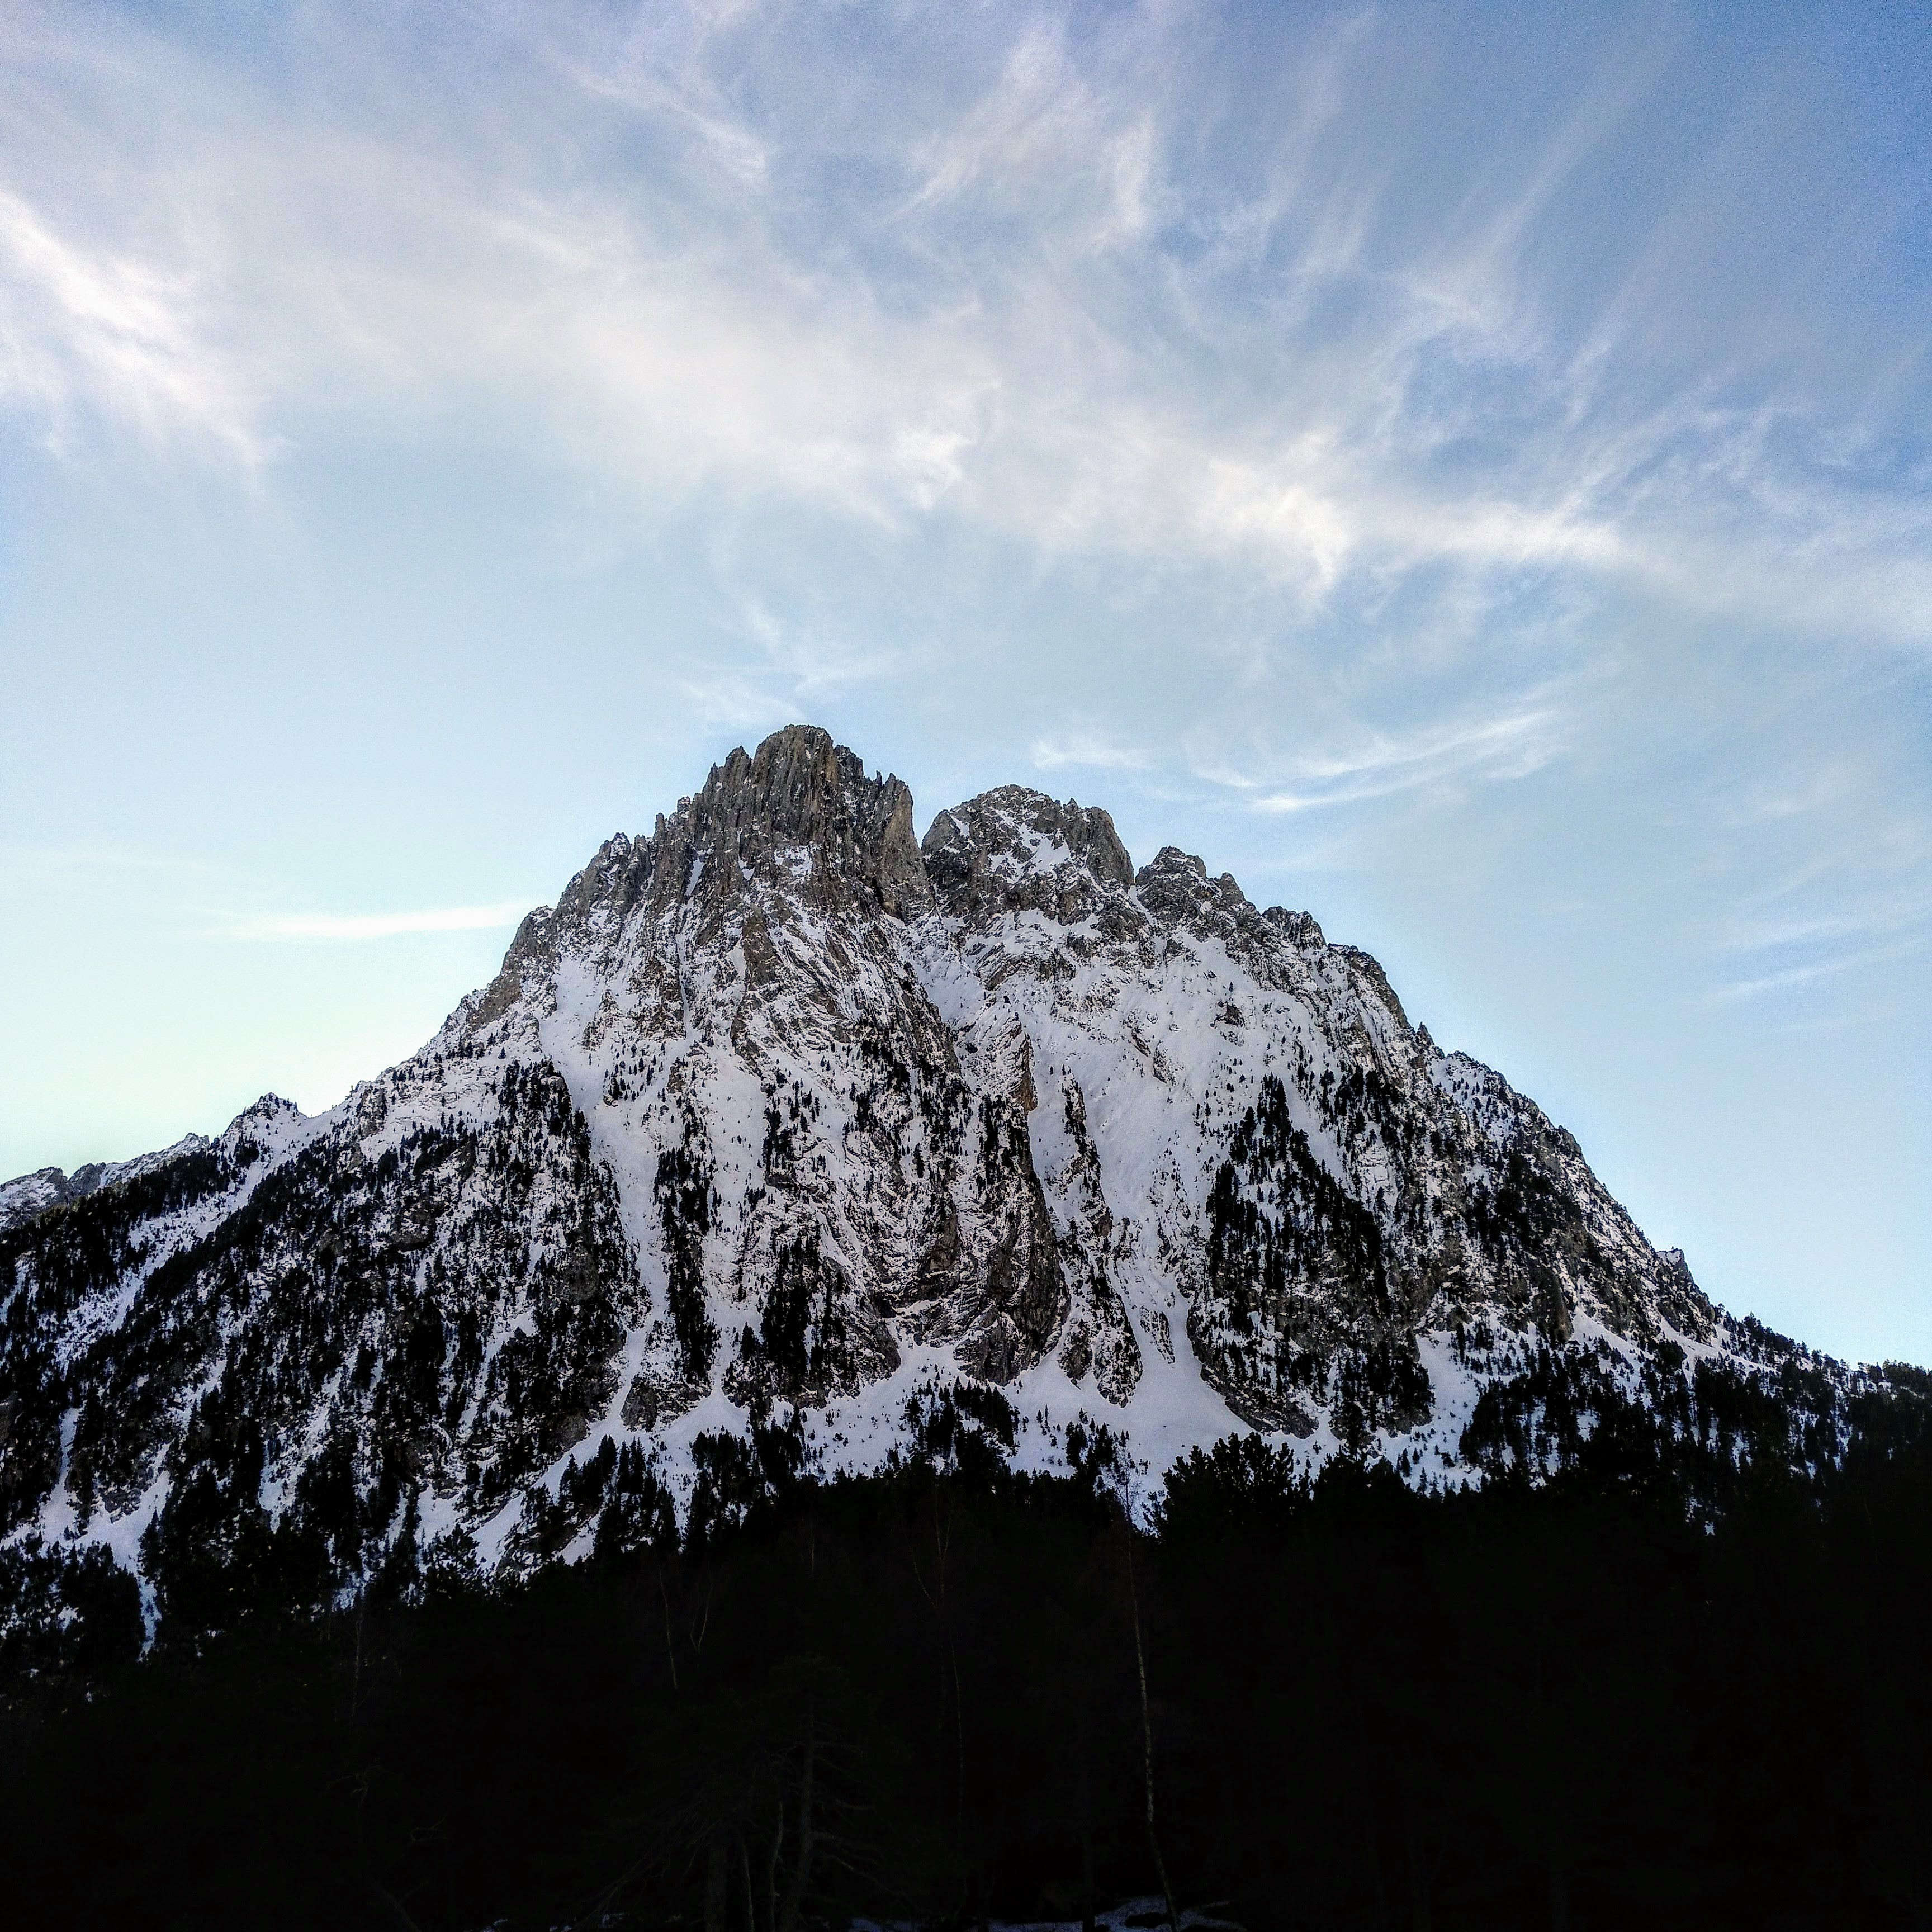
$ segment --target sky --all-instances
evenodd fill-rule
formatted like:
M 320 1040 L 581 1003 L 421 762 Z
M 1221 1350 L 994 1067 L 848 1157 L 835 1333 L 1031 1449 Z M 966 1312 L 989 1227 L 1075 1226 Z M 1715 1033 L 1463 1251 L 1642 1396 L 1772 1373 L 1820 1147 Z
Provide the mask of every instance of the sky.
M 0 1174 L 128 1156 L 224 1122 L 267 1090 L 315 1110 L 416 1047 L 610 832 L 645 830 L 731 748 L 792 720 L 816 722 L 913 787 L 918 816 L 1006 782 L 1108 806 L 1137 862 L 1173 843 L 1379 957 L 1413 1020 L 1495 1066 L 1574 1133 L 1612 1191 L 1726 1305 L 1848 1358 L 1932 1358 L 1932 39 L 1915 7 L 961 5 L 468 4 L 15 4 L 0 30 Z

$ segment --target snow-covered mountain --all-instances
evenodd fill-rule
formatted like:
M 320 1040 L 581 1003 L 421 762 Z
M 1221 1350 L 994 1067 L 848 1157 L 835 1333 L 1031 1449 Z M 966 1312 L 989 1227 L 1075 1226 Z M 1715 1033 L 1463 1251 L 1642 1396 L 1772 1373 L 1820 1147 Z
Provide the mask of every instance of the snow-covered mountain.
M 730 758 L 646 838 L 612 838 L 422 1050 L 316 1118 L 266 1098 L 225 1131 L 118 1167 L 33 1174 L 0 1188 L 2 1529 L 107 1542 L 130 1563 L 190 1535 L 239 1540 L 302 1524 L 333 1576 L 358 1574 L 400 1535 L 471 1534 L 487 1562 L 580 1546 L 626 1484 L 688 1486 L 696 1440 L 796 1406 L 825 1466 L 871 1467 L 888 1454 L 919 1391 L 965 1376 L 1001 1386 L 1019 1414 L 1017 1460 L 1054 1467 L 1075 1422 L 1107 1426 L 1146 1481 L 1181 1453 L 1245 1426 L 1277 1433 L 1309 1457 L 1375 1448 L 1419 1481 L 1467 1474 L 1463 1434 L 1480 1392 L 1558 1353 L 1637 1389 L 1714 1357 L 1766 1370 L 1816 1360 L 1713 1309 L 1675 1251 L 1655 1250 L 1590 1172 L 1575 1141 L 1495 1073 L 1413 1028 L 1376 962 L 1171 848 L 1136 871 L 1106 812 L 1007 787 L 940 813 L 920 842 L 909 792 L 814 729 L 794 726 Z

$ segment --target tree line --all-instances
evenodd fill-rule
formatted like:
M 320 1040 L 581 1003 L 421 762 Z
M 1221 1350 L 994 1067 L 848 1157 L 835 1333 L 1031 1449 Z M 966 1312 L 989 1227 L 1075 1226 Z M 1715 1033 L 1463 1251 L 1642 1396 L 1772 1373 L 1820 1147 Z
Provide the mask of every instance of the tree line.
M 874 1477 L 815 1477 L 794 1419 L 764 1414 L 747 1435 L 706 1438 L 682 1527 L 636 1456 L 615 1460 L 592 1556 L 490 1580 L 458 1539 L 406 1550 L 355 1592 L 318 1607 L 245 1570 L 183 1598 L 145 1652 L 132 1582 L 93 1562 L 54 1611 L 60 1559 L 46 1550 L 6 1552 L 0 1879 L 22 1923 L 136 1927 L 671 1928 L 779 1932 L 870 1919 L 961 1929 L 1002 1918 L 1078 1924 L 1129 1896 L 1260 1928 L 1924 1927 L 1932 1915 L 1932 1439 L 1924 1391 L 1899 1376 L 1826 1467 L 1785 1454 L 1733 1457 L 1714 1502 L 1708 1465 L 1670 1431 L 1593 1427 L 1541 1481 L 1498 1460 L 1480 1488 L 1420 1492 L 1365 1457 L 1337 1460 L 1312 1480 L 1262 1438 L 1235 1437 L 1179 1463 L 1138 1525 L 1121 1508 L 1118 1445 L 1100 1428 L 1073 1430 L 1064 1474 L 1018 1475 L 1008 1466 L 1016 1418 L 996 1389 L 932 1389 L 908 1411 L 904 1451 Z

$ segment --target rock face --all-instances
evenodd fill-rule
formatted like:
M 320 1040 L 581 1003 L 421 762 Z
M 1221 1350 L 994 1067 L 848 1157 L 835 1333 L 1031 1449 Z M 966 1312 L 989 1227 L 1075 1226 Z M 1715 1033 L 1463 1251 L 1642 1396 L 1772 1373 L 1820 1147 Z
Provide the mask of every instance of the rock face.
M 1123 1433 L 1146 1472 L 1241 1424 L 1287 1433 L 1315 1454 L 1374 1446 L 1436 1474 L 1461 1469 L 1461 1432 L 1480 1390 L 1552 1347 L 1588 1348 L 1622 1373 L 1742 1346 L 1674 1254 L 1655 1251 L 1592 1175 L 1574 1141 L 1494 1073 L 1412 1030 L 1376 963 L 1169 848 L 1136 872 L 1106 812 L 1010 786 L 940 812 L 918 842 L 909 792 L 814 729 L 794 726 L 728 759 L 646 838 L 611 838 L 421 1052 L 314 1119 L 266 1100 L 225 1132 L 118 1168 L 31 1175 L 0 1190 L 0 1292 L 8 1400 L 0 1476 L 4 1528 L 109 1538 L 158 1581 L 232 1538 L 294 1537 L 323 1577 L 362 1574 L 402 1537 L 472 1534 L 488 1560 L 529 1561 L 589 1534 L 592 1452 L 640 1444 L 675 1489 L 698 1434 L 794 1404 L 828 1461 L 876 1462 L 922 1382 L 964 1374 L 1006 1385 L 1027 1419 L 1019 1454 L 1049 1462 L 1065 1425 L 1085 1414 Z

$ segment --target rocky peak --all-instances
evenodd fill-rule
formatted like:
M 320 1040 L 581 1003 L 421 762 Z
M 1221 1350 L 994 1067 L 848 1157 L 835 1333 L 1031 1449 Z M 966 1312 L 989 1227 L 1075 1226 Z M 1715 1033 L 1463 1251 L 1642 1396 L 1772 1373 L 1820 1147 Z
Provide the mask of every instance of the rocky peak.
M 1232 875 L 1225 873 L 1215 880 L 1209 879 L 1203 860 L 1171 846 L 1161 848 L 1153 860 L 1140 869 L 1134 882 L 1147 908 L 1168 923 L 1187 923 L 1212 913 L 1252 910 L 1248 899 Z
M 1273 905 L 1264 910 L 1262 917 L 1297 949 L 1304 952 L 1320 950 L 1326 944 L 1322 928 L 1310 913 Z
M 714 910 L 734 898 L 747 880 L 790 880 L 809 902 L 825 910 L 872 911 L 904 918 L 930 907 L 932 896 L 913 829 L 911 794 L 896 776 L 868 776 L 860 759 L 820 728 L 793 724 L 770 736 L 750 754 L 740 747 L 711 772 L 704 788 L 667 820 L 661 817 L 650 844 L 650 898 L 656 907 L 694 898 Z
M 1305 932 L 1288 932 L 1280 920 L 1258 912 L 1231 874 L 1210 878 L 1201 857 L 1166 846 L 1136 874 L 1134 883 L 1139 902 L 1154 918 L 1170 930 L 1183 930 L 1199 938 L 1217 938 L 1237 952 L 1252 954 L 1273 948 L 1284 935 L 1293 943 L 1304 942 L 1312 932 L 1318 944 L 1318 929 L 1310 920 Z
M 82 1167 L 70 1175 L 57 1167 L 50 1166 L 0 1183 L 0 1230 L 29 1220 L 50 1207 L 82 1197 L 93 1190 L 108 1170 L 104 1164 L 96 1163 Z
M 0 1534 L 79 1509 L 122 1549 L 176 1549 L 206 1532 L 197 1497 L 276 1498 L 358 1575 L 384 1556 L 361 1526 L 395 1522 L 404 1488 L 507 1564 L 568 1544 L 580 1556 L 631 1507 L 607 1474 L 620 1451 L 688 1487 L 699 1439 L 728 1408 L 796 1402 L 832 1467 L 887 1452 L 915 1371 L 1014 1382 L 1023 1427 L 1086 1429 L 1100 1405 L 1151 1470 L 1246 1422 L 1451 1472 L 1478 1400 L 1566 1346 L 1625 1380 L 1678 1372 L 1688 1343 L 1732 1346 L 1676 1253 L 1658 1254 L 1589 1171 L 1576 1143 L 1495 1073 L 1413 1033 L 1376 962 L 1170 846 L 1136 874 L 1106 812 L 1016 786 L 941 811 L 916 844 L 909 793 L 817 730 L 794 726 L 725 760 L 646 838 L 616 836 L 517 934 L 500 974 L 424 1050 L 311 1120 L 271 1096 L 222 1135 L 105 1169 L 46 1170 L 0 1186 L 0 1384 L 5 1385 Z M 208 1418 L 248 1415 L 261 1424 L 245 1466 Z
M 692 902 L 709 925 L 738 906 L 748 886 L 788 885 L 818 908 L 911 916 L 929 908 L 932 897 L 914 832 L 910 791 L 896 776 L 868 777 L 860 758 L 818 728 L 793 724 L 769 736 L 751 754 L 738 747 L 668 817 L 660 814 L 649 838 L 634 839 L 620 832 L 606 842 L 561 895 L 554 913 L 539 908 L 524 921 L 476 1017 L 493 1019 L 516 994 L 525 970 L 550 966 L 566 944 L 613 940 L 640 905 L 656 916 Z
M 957 917 L 976 918 L 1011 910 L 1033 910 L 1070 923 L 1089 916 L 1103 899 L 1126 892 L 1133 881 L 1132 862 L 1108 813 L 1017 785 L 987 792 L 938 814 L 922 844 L 926 868 L 942 909 Z

